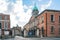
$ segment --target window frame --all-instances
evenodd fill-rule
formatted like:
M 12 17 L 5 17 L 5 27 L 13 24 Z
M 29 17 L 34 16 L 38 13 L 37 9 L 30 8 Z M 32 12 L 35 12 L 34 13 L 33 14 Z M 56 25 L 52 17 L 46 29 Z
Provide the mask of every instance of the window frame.
M 58 31 L 60 35 L 60 26 L 58 30 Z
M 0 29 L 2 29 L 2 23 L 0 21 L 1 25 L 1 28 Z
M 51 22 L 54 22 L 54 18 L 55 19 L 53 14 L 51 14 L 50 17 Z M 53 16 L 53 17 L 52 18 L 52 16 Z
M 8 28 L 8 22 L 5 21 L 4 24 L 4 29 L 9 29 Z M 6 27 L 7 24 L 7 28 Z
M 8 20 L 8 16 L 6 16 L 5 15 L 4 20 Z
M 0 14 L 0 20 L 2 20 L 2 16 Z
M 41 23 L 44 23 L 44 16 L 42 16 L 40 20 L 41 20 Z
M 54 30 L 55 30 L 54 26 L 51 26 L 51 34 L 54 34 Z
M 60 22 L 60 15 L 59 17 L 59 24 Z

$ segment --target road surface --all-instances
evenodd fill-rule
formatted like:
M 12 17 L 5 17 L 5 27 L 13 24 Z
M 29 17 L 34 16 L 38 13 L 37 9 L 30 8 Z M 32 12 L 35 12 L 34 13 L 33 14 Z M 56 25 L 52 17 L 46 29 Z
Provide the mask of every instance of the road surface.
M 18 36 L 14 37 L 16 38 L 4 39 L 0 39 L 1 40 L 60 40 L 60 38 L 26 38 Z

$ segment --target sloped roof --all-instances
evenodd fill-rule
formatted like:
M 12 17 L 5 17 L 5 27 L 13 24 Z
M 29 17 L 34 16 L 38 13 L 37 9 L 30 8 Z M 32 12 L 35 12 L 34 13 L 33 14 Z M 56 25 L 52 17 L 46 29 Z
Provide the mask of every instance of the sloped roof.
M 55 12 L 60 12 L 60 10 L 54 10 L 50 9 L 46 9 L 40 13 L 37 17 L 42 14 L 46 11 L 47 11 L 50 12 L 48 11 Z

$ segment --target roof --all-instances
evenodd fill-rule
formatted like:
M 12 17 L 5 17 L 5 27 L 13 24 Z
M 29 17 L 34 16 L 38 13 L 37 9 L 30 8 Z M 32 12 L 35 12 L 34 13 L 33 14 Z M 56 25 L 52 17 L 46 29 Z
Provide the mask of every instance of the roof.
M 55 10 L 47 9 L 44 11 L 51 11 L 56 12 L 60 12 L 60 10 Z
M 8 14 L 0 13 L 0 15 L 10 15 Z
M 55 12 L 60 12 L 60 10 L 55 10 L 47 9 L 43 11 L 42 11 L 37 17 L 42 14 L 46 11 L 47 11 L 50 12 L 48 11 Z

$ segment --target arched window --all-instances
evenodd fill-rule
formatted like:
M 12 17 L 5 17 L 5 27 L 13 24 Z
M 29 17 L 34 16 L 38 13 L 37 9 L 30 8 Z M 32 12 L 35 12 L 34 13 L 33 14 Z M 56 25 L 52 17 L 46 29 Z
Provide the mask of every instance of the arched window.
M 54 26 L 51 26 L 51 33 L 54 33 Z

